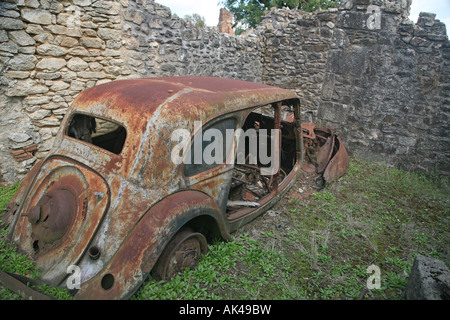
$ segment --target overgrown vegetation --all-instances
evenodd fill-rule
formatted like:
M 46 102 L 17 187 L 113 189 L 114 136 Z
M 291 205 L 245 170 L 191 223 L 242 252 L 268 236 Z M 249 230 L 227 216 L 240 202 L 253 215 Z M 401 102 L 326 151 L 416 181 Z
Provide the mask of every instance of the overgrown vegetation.
M 415 173 L 410 173 L 353 158 L 346 176 L 321 191 L 313 190 L 310 177 L 302 173 L 296 184 L 279 204 L 234 234 L 233 241 L 225 242 L 218 240 L 209 246 L 209 251 L 202 259 L 197 269 L 193 270 L 188 269 L 171 281 L 156 281 L 149 278 L 132 299 L 354 299 L 404 299 L 404 292 L 414 257 L 419 254 L 435 257 L 449 264 L 450 214 L 448 179 L 430 179 Z M 0 245 L 0 267 L 28 268 L 28 263 L 7 250 L 4 241 Z M 370 265 L 376 265 L 380 271 L 381 289 L 368 290 L 367 282 L 371 274 L 367 272 Z M 0 299 L 10 299 L 12 295 L 0 289 Z
M 33 280 L 38 279 L 41 273 L 27 256 L 18 252 L 16 247 L 7 239 L 7 234 L 8 230 L 0 220 L 0 270 L 21 275 L 26 276 Z M 43 284 L 36 287 L 37 290 L 55 298 L 65 300 L 72 299 L 68 291 L 60 288 L 56 288 Z M 20 184 L 16 184 L 8 188 L 0 188 L 0 213 L 4 210 L 9 201 L 17 190 Z M 21 299 L 21 297 L 0 285 L 0 300 L 16 300 Z
M 220 0 L 219 3 L 225 7 L 225 8 L 233 14 L 235 20 L 236 34 L 239 34 L 247 28 L 255 28 L 259 25 L 266 10 L 269 10 L 274 7 L 277 8 L 281 8 L 286 7 L 290 9 L 299 9 L 303 11 L 312 12 L 321 9 L 325 9 L 337 7 L 339 0 Z
M 191 15 L 185 15 L 183 19 L 187 21 L 193 25 L 194 26 L 200 28 L 204 28 L 206 25 L 206 21 L 205 17 L 198 15 L 200 14 L 195 13 Z
M 15 193 L 17 190 L 19 186 L 19 184 L 15 184 L 8 188 L 0 188 L 0 212 L 4 210 L 9 201 Z

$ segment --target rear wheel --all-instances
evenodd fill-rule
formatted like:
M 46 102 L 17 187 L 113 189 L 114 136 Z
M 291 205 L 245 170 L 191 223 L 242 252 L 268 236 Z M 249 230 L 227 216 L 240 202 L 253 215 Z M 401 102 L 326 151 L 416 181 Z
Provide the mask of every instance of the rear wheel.
M 168 280 L 176 276 L 180 272 L 184 271 L 188 267 L 193 270 L 197 266 L 201 256 L 207 252 L 207 241 L 203 234 L 195 232 L 188 228 L 183 228 L 171 239 L 158 260 L 153 269 L 152 276 L 157 279 Z

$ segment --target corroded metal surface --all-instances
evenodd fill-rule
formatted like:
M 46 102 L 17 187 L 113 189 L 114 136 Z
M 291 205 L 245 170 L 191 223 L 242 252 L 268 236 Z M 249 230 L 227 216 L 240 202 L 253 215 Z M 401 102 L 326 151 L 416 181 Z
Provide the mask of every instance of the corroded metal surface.
M 302 160 L 302 142 L 300 136 L 300 117 L 298 96 L 289 91 L 265 85 L 241 81 L 201 77 L 175 77 L 116 81 L 87 89 L 77 97 L 63 120 L 53 148 L 47 157 L 34 166 L 13 198 L 2 218 L 10 227 L 10 237 L 22 251 L 31 256 L 42 271 L 42 280 L 52 285 L 65 287 L 68 279 L 67 267 L 74 265 L 80 267 L 80 288 L 74 291 L 77 299 L 121 299 L 129 297 L 144 281 L 173 236 L 183 227 L 191 227 L 194 234 L 203 233 L 230 239 L 230 233 L 272 206 L 294 181 Z M 279 111 L 282 100 L 294 106 L 294 116 L 290 115 L 289 134 L 279 139 L 294 145 L 287 171 L 279 170 L 268 181 L 268 192 L 259 199 L 259 208 L 244 208 L 228 215 L 226 210 L 234 166 L 227 163 L 193 176 L 184 176 L 184 165 L 171 162 L 171 151 L 175 145 L 170 136 L 175 129 L 183 128 L 194 134 L 196 120 L 206 124 L 233 116 L 239 129 L 255 107 L 268 106 L 275 110 L 274 127 L 281 128 Z M 110 152 L 89 136 L 96 126 L 85 116 L 113 122 L 126 131 L 119 152 Z M 84 121 L 73 121 L 75 115 Z M 84 124 L 90 124 L 89 130 L 84 130 Z M 189 244 L 189 249 L 198 250 Z M 180 260 L 189 264 L 191 260 Z
M 312 123 L 302 123 L 302 134 L 305 144 L 306 155 L 309 160 L 302 168 L 305 172 L 316 173 L 322 176 L 324 181 L 324 184 L 331 183 L 345 174 L 349 166 L 349 158 L 348 153 L 340 137 L 335 134 L 334 130 L 327 128 L 316 128 L 316 125 Z

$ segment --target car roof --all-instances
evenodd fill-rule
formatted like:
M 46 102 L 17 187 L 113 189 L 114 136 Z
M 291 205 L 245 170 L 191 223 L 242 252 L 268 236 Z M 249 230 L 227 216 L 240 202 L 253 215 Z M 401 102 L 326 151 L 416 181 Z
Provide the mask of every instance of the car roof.
M 121 154 L 111 158 L 109 166 L 116 166 L 121 169 L 121 174 L 139 183 L 140 181 L 156 187 L 156 182 L 168 183 L 173 176 L 176 165 L 171 160 L 171 153 L 174 142 L 171 138 L 175 129 L 185 129 L 192 133 L 195 128 L 195 122 L 199 121 L 205 124 L 221 116 L 248 108 L 247 113 L 253 107 L 257 107 L 284 100 L 298 99 L 296 94 L 288 90 L 262 84 L 244 81 L 211 77 L 168 77 L 166 78 L 153 78 L 118 80 L 92 87 L 79 94 L 72 104 L 64 121 L 63 127 L 68 126 L 74 113 L 83 113 L 117 122 L 124 126 L 127 132 L 127 138 Z M 98 157 L 92 155 L 92 163 L 97 163 Z M 79 161 L 86 161 L 82 156 Z M 97 170 L 104 170 L 99 165 Z M 71 154 L 72 158 L 79 155 Z
M 291 91 L 263 84 L 239 80 L 210 77 L 167 77 L 118 80 L 92 87 L 79 94 L 73 105 L 78 111 L 105 116 L 120 122 L 129 122 L 125 118 L 129 118 L 131 113 L 147 120 L 153 117 L 160 107 L 166 105 L 177 109 L 177 113 L 182 113 L 195 120 L 203 120 L 213 115 L 252 106 L 263 105 L 281 100 L 297 98 L 296 94 Z

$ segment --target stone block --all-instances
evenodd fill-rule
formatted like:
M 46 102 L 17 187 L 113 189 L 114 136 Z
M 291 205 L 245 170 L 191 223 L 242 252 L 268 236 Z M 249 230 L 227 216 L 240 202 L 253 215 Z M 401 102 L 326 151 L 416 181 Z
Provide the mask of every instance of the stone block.
M 409 300 L 450 300 L 450 272 L 447 266 L 441 261 L 433 258 L 417 255 L 414 262 L 408 281 L 406 289 L 406 298 Z
M 5 31 L 7 30 L 0 30 L 0 42 L 5 42 L 9 40 L 8 35 L 9 34 Z
M 22 54 L 18 54 L 9 60 L 8 65 L 11 70 L 20 71 L 27 71 L 32 70 L 34 69 L 36 65 L 37 59 L 35 56 L 31 55 Z
M 57 92 L 64 90 L 70 87 L 70 84 L 67 83 L 63 81 L 54 81 L 51 87 L 50 86 L 50 90 Z
M 99 28 L 99 29 L 97 32 L 98 35 L 101 39 L 106 40 L 117 40 L 121 38 L 121 34 L 120 30 L 111 29 L 107 28 Z
M 86 79 L 102 79 L 106 77 L 106 76 L 104 73 L 100 72 L 78 72 L 78 76 L 81 78 Z
M 26 6 L 30 8 L 35 8 L 35 9 L 39 8 L 40 4 L 38 0 L 29 0 L 27 1 L 26 2 Z
M 13 87 L 9 88 L 6 92 L 6 96 L 26 96 L 34 94 L 41 94 L 46 93 L 50 90 L 49 89 L 46 85 L 44 85 L 37 83 L 31 79 L 28 79 L 24 80 L 19 80 Z
M 59 72 L 48 72 L 46 69 L 45 72 L 37 72 L 35 77 L 37 78 L 35 79 L 52 80 L 53 80 L 61 78 L 61 73 Z
M 51 115 L 51 111 L 50 110 L 40 109 L 36 111 L 28 114 L 31 119 L 34 120 L 41 120 Z
M 47 32 L 43 32 L 33 37 L 36 42 L 42 43 L 53 42 L 54 38 L 53 35 Z
M 59 46 L 45 43 L 37 47 L 37 52 L 42 55 L 59 57 L 67 54 L 68 50 Z
M 332 97 L 334 92 L 335 82 L 335 75 L 331 73 L 326 73 L 324 79 L 322 86 L 322 99 L 326 100 L 330 100 Z
M 5 73 L 5 77 L 6 76 L 10 78 L 19 79 L 25 79 L 29 77 L 30 75 L 30 71 L 9 71 Z
M 45 127 L 55 127 L 60 125 L 60 120 L 56 118 L 50 117 L 48 117 L 41 120 L 36 121 L 36 123 L 38 126 Z
M 92 4 L 92 0 L 73 0 L 73 4 L 76 5 L 80 6 L 81 7 L 87 7 L 91 5 Z
M 9 34 L 9 39 L 21 46 L 30 46 L 35 44 L 36 42 L 32 37 L 28 35 L 25 31 L 21 30 L 22 31 L 10 31 Z
M 78 46 L 79 42 L 77 39 L 70 37 L 64 37 L 61 42 L 59 46 L 72 48 Z
M 86 37 L 84 37 L 80 39 L 80 44 L 85 47 L 88 48 L 96 48 L 100 49 L 105 47 L 105 43 L 102 39 L 96 38 Z
M 40 70 L 46 70 L 50 72 L 54 72 L 59 70 L 65 66 L 67 64 L 65 59 L 61 58 L 43 58 L 36 66 L 36 68 Z
M 50 25 L 52 22 L 52 16 L 50 12 L 46 10 L 32 9 L 24 9 L 20 12 L 24 20 L 28 22 L 37 24 L 46 25 Z
M 25 47 L 19 46 L 18 50 L 19 52 L 20 53 L 33 55 L 36 51 L 36 50 L 35 46 L 29 46 Z
M 0 51 L 1 51 L 13 54 L 18 53 L 19 48 L 18 47 L 17 45 L 13 43 L 7 42 L 8 43 L 4 43 L 0 44 Z
M 41 25 L 33 24 L 28 24 L 26 29 L 26 33 L 35 35 L 40 34 L 44 32 L 44 30 Z
M 51 101 L 51 97 L 47 96 L 43 96 L 37 97 L 33 96 L 35 97 L 29 97 L 25 98 L 25 102 L 31 105 L 39 105 L 43 104 L 48 103 Z
M 5 30 L 21 30 L 25 28 L 25 27 L 24 23 L 20 20 L 8 17 L 0 17 L 0 29 Z
M 367 49 L 363 47 L 358 46 L 354 46 L 343 50 L 335 50 L 330 52 L 328 58 L 328 71 L 335 73 L 344 74 L 348 74 L 356 76 L 360 76 L 364 70 L 365 62 L 367 58 Z
M 73 56 L 90 56 L 90 55 L 89 51 L 85 48 L 81 46 L 79 46 L 69 49 L 68 53 L 72 55 Z
M 15 143 L 21 143 L 26 141 L 32 138 L 27 134 L 25 133 L 15 132 L 8 135 L 8 139 Z
M 67 66 L 70 70 L 75 71 L 79 71 L 86 70 L 89 66 L 87 62 L 86 62 L 82 59 L 78 57 L 74 57 L 68 61 Z

